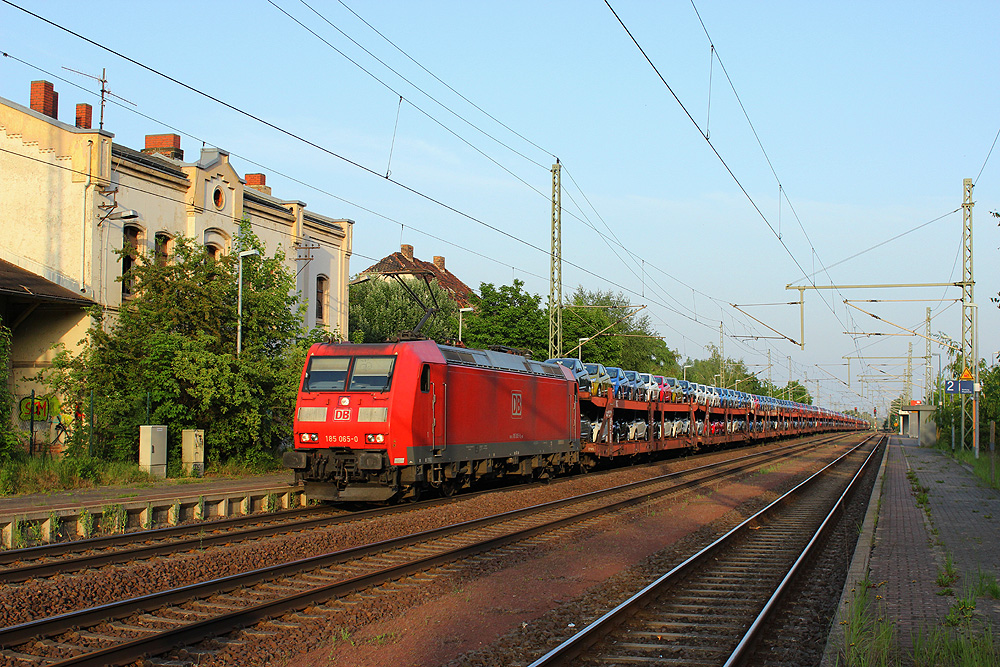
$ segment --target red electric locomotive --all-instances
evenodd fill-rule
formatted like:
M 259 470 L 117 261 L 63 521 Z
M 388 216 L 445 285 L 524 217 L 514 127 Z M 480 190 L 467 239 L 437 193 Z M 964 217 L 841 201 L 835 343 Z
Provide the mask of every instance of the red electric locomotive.
M 515 354 L 444 346 L 428 339 L 384 344 L 317 344 L 311 348 L 303 370 L 294 426 L 295 449 L 284 454 L 283 463 L 294 471 L 311 499 L 342 501 L 380 501 L 418 497 L 423 489 L 434 488 L 446 495 L 479 479 L 512 475 L 541 478 L 580 463 L 580 421 L 577 385 L 571 373 L 561 366 L 540 363 Z

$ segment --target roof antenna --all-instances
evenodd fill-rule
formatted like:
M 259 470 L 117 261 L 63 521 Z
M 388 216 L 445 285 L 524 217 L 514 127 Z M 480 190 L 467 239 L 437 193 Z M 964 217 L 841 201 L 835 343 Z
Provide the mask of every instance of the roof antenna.
M 102 76 L 98 77 L 63 66 L 64 69 L 95 80 L 101 82 L 101 99 L 100 112 L 99 129 L 103 130 L 104 110 L 106 101 L 106 97 L 112 97 L 137 107 L 135 103 L 112 93 L 107 87 L 106 68 L 102 68 Z

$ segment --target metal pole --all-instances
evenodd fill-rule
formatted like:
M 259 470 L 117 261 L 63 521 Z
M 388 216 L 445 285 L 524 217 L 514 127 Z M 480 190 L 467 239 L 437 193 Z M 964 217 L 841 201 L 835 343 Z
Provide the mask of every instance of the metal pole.
M 243 255 L 241 253 L 238 259 L 238 311 L 237 334 L 237 347 L 236 352 L 238 357 L 241 353 L 242 333 L 242 292 L 243 286 L 242 273 Z
M 974 317 L 973 309 L 974 299 L 973 242 L 972 210 L 974 203 L 972 199 L 973 179 L 963 179 L 963 265 L 961 326 L 962 332 L 962 360 L 964 369 L 970 368 L 970 359 L 973 368 L 977 367 L 975 350 Z M 966 424 L 969 420 L 969 396 L 963 393 L 961 398 L 962 426 L 962 445 L 964 450 L 966 442 Z M 973 412 L 977 408 L 973 403 Z M 976 421 L 973 415 L 970 421 Z
M 562 308 L 562 277 L 561 238 L 561 166 L 558 158 L 551 171 L 552 178 L 551 240 L 550 247 L 550 289 L 548 305 L 549 315 L 549 341 L 548 350 L 549 358 L 561 357 L 563 353 Z
M 34 424 L 35 422 L 34 418 L 35 412 L 35 390 L 32 390 L 30 397 L 30 406 L 29 415 L 30 427 L 29 431 L 30 435 L 29 444 L 29 455 L 34 456 Z
M 990 442 L 991 474 L 991 483 L 994 487 L 996 485 L 995 470 L 995 420 L 990 420 Z
M 978 341 L 978 304 L 973 313 L 973 370 L 974 380 L 973 403 L 973 429 L 974 451 L 975 458 L 978 459 L 980 451 L 980 427 L 978 407 L 979 387 Z
M 242 345 L 242 298 L 243 284 L 242 275 L 243 271 L 242 267 L 244 258 L 251 256 L 259 256 L 259 252 L 255 249 L 240 252 L 238 258 L 238 311 L 237 334 L 237 356 L 240 356 Z
M 92 457 L 93 455 L 94 418 L 94 391 L 92 389 L 90 395 L 89 438 L 88 451 L 88 455 Z

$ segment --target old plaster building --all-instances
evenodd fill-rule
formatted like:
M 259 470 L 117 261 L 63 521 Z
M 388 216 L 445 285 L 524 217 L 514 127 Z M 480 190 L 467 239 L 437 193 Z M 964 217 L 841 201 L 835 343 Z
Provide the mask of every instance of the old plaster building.
M 132 259 L 115 254 L 128 242 L 152 255 L 169 256 L 173 240 L 182 235 L 200 241 L 214 254 L 228 254 L 242 219 L 249 220 L 253 232 L 265 243 L 268 255 L 281 247 L 307 308 L 305 325 L 327 327 L 336 337 L 347 331 L 347 292 L 353 221 L 327 217 L 308 210 L 305 203 L 273 197 L 263 174 L 237 174 L 226 151 L 207 147 L 187 162 L 178 135 L 148 135 L 141 151 L 119 145 L 110 131 L 93 128 L 91 105 L 77 104 L 74 125 L 58 120 L 58 95 L 47 81 L 31 83 L 30 107 L 0 97 L 0 318 L 13 332 L 12 366 L 9 377 L 18 398 L 39 387 L 23 380 L 50 363 L 54 342 L 74 348 L 91 323 L 81 307 L 98 303 L 113 313 L 130 294 L 128 282 L 119 281 Z

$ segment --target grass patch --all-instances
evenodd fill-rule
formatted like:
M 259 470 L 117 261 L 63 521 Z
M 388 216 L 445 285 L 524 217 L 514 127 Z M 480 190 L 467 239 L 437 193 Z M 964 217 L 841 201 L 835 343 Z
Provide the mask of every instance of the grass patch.
M 877 586 L 866 577 L 853 588 L 853 596 L 848 604 L 846 619 L 840 622 L 844 627 L 844 645 L 836 664 L 848 667 L 893 667 L 902 665 L 896 648 L 896 631 L 895 624 L 885 619 L 881 596 L 874 594 Z
M 959 597 L 951 606 L 948 613 L 943 621 L 945 625 L 952 627 L 966 627 L 971 626 L 976 607 L 976 597 L 973 591 L 967 588 L 961 597 Z
M 987 597 L 995 600 L 1000 599 L 1000 584 L 998 584 L 996 577 L 993 573 L 980 570 L 977 574 L 977 579 L 974 590 L 976 597 Z
M 951 606 L 941 625 L 915 635 L 912 664 L 918 667 L 979 667 L 983 666 L 1000 667 L 1000 649 L 995 640 L 990 626 L 979 621 L 976 615 L 976 602 L 978 597 L 999 595 L 1000 591 L 995 575 L 980 570 L 974 583 L 966 585 L 962 593 Z M 951 583 L 959 578 L 951 558 L 948 554 L 944 568 L 939 574 L 937 583 L 941 586 L 944 579 Z
M 995 463 L 996 473 L 995 481 L 991 476 L 991 457 L 996 455 L 989 452 L 988 448 L 981 448 L 980 453 L 980 458 L 976 459 L 973 451 L 968 449 L 958 449 L 953 452 L 949 449 L 938 447 L 959 461 L 966 464 L 972 468 L 974 474 L 980 482 L 991 488 L 1000 489 L 1000 462 Z
M 236 459 L 224 463 L 220 462 L 211 462 L 207 464 L 204 474 L 207 477 L 232 477 L 237 478 L 252 475 L 280 472 L 288 470 L 282 465 L 280 455 L 271 457 L 256 457 L 251 461 Z
M 66 457 L 57 459 L 46 457 L 9 461 L 4 464 L 0 495 L 35 494 L 101 486 L 149 486 L 155 478 L 139 468 L 136 464 L 117 461 L 106 461 L 89 457 L 82 458 Z
M 107 461 L 92 457 L 67 457 L 62 458 L 40 457 L 31 458 L 25 457 L 4 462 L 0 470 L 0 497 L 27 494 L 43 494 L 69 490 L 107 486 L 127 486 L 148 487 L 158 481 L 157 477 L 139 468 L 136 463 L 117 461 Z M 236 478 L 286 470 L 282 465 L 279 457 L 256 457 L 252 462 L 239 459 L 226 463 L 214 463 L 209 465 L 206 476 Z M 177 483 L 198 483 L 201 478 L 182 475 L 177 464 Z
M 101 518 L 101 528 L 104 533 L 109 534 L 122 534 L 126 532 L 128 521 L 128 516 L 125 507 L 121 504 L 110 504 L 102 507 Z
M 1000 655 L 991 630 L 987 627 L 978 632 L 971 630 L 958 630 L 947 628 L 935 628 L 927 633 L 919 633 L 914 639 L 914 649 L 913 664 L 920 667 L 946 666 L 951 667 L 980 667 L 1000 665 Z
M 953 584 L 958 580 L 958 573 L 950 554 L 946 554 L 944 567 L 939 570 L 936 580 L 937 586 L 944 588 L 950 587 Z

